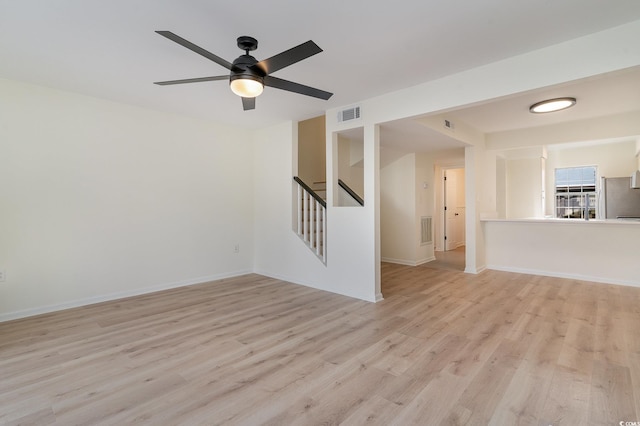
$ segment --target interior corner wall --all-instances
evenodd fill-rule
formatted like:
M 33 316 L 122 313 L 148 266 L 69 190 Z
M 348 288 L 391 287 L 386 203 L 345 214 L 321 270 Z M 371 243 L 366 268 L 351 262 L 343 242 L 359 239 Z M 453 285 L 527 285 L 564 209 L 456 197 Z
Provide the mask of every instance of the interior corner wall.
M 326 182 L 325 129 L 325 115 L 302 121 L 298 123 L 298 156 L 297 160 L 298 176 L 307 184 L 315 189 L 314 182 Z
M 349 143 L 350 155 L 349 185 L 356 193 L 362 197 L 364 196 L 364 146 L 363 141 L 351 139 Z
M 403 156 L 397 160 L 387 165 L 380 170 L 380 239 L 381 261 L 412 265 L 416 265 L 416 235 L 415 231 L 416 213 L 416 154 L 411 153 Z
M 344 179 L 350 177 L 350 140 L 345 136 L 339 134 L 335 137 L 337 137 L 336 149 L 337 149 L 337 155 L 338 179 Z
M 496 173 L 496 212 L 494 217 L 503 219 L 506 218 L 507 205 L 506 198 L 507 183 L 506 166 L 506 160 L 500 157 L 494 156 Z
M 435 212 L 435 188 L 436 184 L 435 175 L 435 166 L 433 157 L 427 154 L 422 153 L 416 154 L 415 187 L 415 221 L 413 239 L 416 246 L 416 255 L 415 260 L 416 264 L 422 264 L 430 261 L 435 260 L 435 240 L 434 236 Z M 429 243 L 421 243 L 421 217 L 432 217 L 432 241 Z
M 250 133 L 244 130 L 13 81 L 0 80 L 0 266 L 6 273 L 6 281 L 0 284 L 0 320 L 5 320 L 250 272 L 252 266 L 253 216 L 251 153 Z
M 421 230 L 421 217 L 434 217 L 434 159 L 427 154 L 411 153 L 403 155 L 385 164 L 380 170 L 380 233 L 381 237 L 380 248 L 382 261 L 415 266 L 435 259 L 434 243 L 421 244 L 420 240 Z

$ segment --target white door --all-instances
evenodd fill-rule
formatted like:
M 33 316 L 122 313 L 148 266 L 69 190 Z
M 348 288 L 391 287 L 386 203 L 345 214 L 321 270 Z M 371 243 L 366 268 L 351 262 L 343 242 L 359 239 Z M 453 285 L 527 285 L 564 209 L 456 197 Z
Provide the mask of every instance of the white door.
M 456 174 L 449 170 L 445 170 L 445 198 L 445 250 L 451 250 L 456 248 L 455 242 L 456 228 L 457 223 L 455 214 L 457 210 L 456 204 L 457 200 L 456 189 Z
M 464 195 L 464 169 L 451 169 L 445 171 L 445 239 L 445 250 L 452 250 L 464 245 L 465 234 L 464 223 L 465 218 Z

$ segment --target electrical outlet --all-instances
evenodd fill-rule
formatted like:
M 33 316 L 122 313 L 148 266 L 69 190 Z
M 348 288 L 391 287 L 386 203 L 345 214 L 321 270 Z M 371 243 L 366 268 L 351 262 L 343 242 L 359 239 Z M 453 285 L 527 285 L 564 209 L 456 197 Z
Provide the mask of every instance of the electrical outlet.
M 239 253 L 240 251 L 240 245 L 238 244 L 237 243 L 234 247 L 234 253 Z
M 4 270 L 0 270 L 0 282 L 4 282 L 6 278 L 6 274 Z

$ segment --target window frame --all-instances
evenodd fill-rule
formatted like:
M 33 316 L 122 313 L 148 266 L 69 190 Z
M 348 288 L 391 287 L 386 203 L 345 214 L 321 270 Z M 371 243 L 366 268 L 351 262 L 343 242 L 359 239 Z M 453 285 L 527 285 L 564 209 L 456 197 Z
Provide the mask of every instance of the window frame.
M 588 213 L 589 219 L 597 219 L 598 205 L 597 193 L 598 189 L 598 167 L 595 165 L 587 165 L 585 166 L 559 167 L 554 169 L 554 217 L 562 219 L 580 219 L 585 220 L 585 211 L 587 207 L 587 196 L 588 198 Z M 570 170 L 581 170 L 582 175 L 584 171 L 593 172 L 593 184 L 590 179 L 586 179 L 582 176 L 576 183 L 570 184 L 570 178 L 566 177 L 567 185 L 558 185 L 558 171 L 566 170 L 568 174 Z M 566 200 L 562 204 L 560 200 Z

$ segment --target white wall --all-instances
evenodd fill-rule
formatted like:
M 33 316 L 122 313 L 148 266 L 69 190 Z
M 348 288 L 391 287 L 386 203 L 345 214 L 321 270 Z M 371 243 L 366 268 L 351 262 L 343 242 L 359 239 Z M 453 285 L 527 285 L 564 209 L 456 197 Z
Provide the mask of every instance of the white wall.
M 253 237 L 252 169 L 245 159 L 251 152 L 248 133 L 241 130 L 7 80 L 0 80 L 0 265 L 6 272 L 6 282 L 0 283 L 0 321 L 88 303 L 245 273 L 251 269 Z M 240 254 L 233 253 L 235 244 L 240 245 Z
M 333 207 L 333 186 L 328 186 L 327 219 L 327 262 L 326 267 L 292 230 L 293 215 L 292 174 L 295 168 L 294 160 L 297 141 L 297 127 L 295 123 L 287 122 L 254 132 L 253 157 L 255 212 L 253 221 L 255 233 L 254 260 L 254 272 L 261 274 L 316 288 L 371 301 L 378 297 L 374 287 L 369 284 L 375 281 L 374 254 L 366 249 L 373 246 L 373 235 L 367 231 L 373 227 L 372 208 L 360 207 Z M 330 143 L 327 149 L 327 158 L 333 158 L 333 145 L 338 145 Z M 337 172 L 331 169 L 326 181 L 332 181 Z
M 506 218 L 512 218 L 543 217 L 542 210 L 542 171 L 541 158 L 520 158 L 506 161 Z

